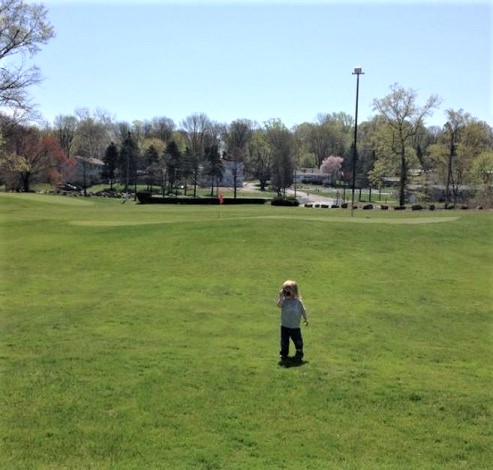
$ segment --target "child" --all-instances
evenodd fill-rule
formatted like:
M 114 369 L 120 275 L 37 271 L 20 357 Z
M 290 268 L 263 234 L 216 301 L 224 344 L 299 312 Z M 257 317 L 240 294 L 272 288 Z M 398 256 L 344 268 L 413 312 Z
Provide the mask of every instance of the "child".
M 296 362 L 301 362 L 303 355 L 303 340 L 301 332 L 300 323 L 301 317 L 303 317 L 305 325 L 308 325 L 308 319 L 306 311 L 302 301 L 299 296 L 297 281 L 288 280 L 283 283 L 277 302 L 277 306 L 281 309 L 280 355 L 280 364 L 285 364 L 288 358 L 290 339 L 293 341 L 296 349 L 296 354 L 294 358 Z

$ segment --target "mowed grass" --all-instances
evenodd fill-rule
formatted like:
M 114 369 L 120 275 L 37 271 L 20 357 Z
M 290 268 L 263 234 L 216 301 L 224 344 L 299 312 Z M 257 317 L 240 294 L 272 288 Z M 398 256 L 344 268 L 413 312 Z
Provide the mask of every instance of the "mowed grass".
M 56 196 L 1 194 L 0 198 L 1 232 L 1 422 L 0 459 L 3 468 L 217 468 L 224 469 L 419 468 L 489 468 L 493 459 L 492 401 L 492 214 L 488 212 L 356 212 L 304 208 L 147 206 L 113 200 L 79 199 Z M 312 322 L 304 329 L 306 365 L 286 368 L 277 366 L 279 312 L 274 303 L 281 282 L 288 278 L 297 279 Z

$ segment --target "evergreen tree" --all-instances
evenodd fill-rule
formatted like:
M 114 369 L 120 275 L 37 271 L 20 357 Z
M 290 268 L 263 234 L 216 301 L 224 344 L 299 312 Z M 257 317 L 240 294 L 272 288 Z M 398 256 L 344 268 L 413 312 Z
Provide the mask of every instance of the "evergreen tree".
M 116 170 L 117 170 L 119 156 L 118 149 L 115 143 L 112 141 L 106 149 L 105 154 L 103 160 L 105 165 L 103 169 L 102 176 L 103 179 L 107 179 L 110 185 L 110 188 L 112 191 L 114 182 Z
M 120 148 L 119 163 L 120 172 L 124 177 L 125 193 L 128 194 L 129 186 L 130 184 L 137 185 L 137 164 L 139 153 L 138 145 L 129 131 L 127 135 Z
M 144 154 L 145 169 L 146 177 L 147 190 L 152 190 L 152 186 L 156 183 L 160 174 L 162 174 L 162 169 L 160 164 L 158 151 L 156 149 L 153 145 L 150 145 Z
M 168 143 L 164 152 L 164 156 L 167 176 L 169 186 L 168 193 L 171 193 L 173 189 L 177 182 L 180 170 L 182 163 L 182 158 L 181 153 L 176 142 L 173 140 Z
M 207 163 L 206 174 L 210 177 L 211 191 L 211 198 L 214 193 L 214 183 L 217 187 L 219 183 L 222 178 L 223 174 L 223 167 L 221 159 L 219 150 L 217 145 L 213 145 L 205 148 L 204 155 Z

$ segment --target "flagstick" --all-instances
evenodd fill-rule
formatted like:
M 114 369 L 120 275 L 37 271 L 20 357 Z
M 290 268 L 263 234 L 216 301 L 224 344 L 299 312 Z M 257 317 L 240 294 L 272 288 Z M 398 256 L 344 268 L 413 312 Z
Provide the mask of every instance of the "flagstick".
M 218 218 L 221 218 L 221 207 L 223 203 L 223 197 L 222 193 L 219 192 L 218 194 L 219 204 Z

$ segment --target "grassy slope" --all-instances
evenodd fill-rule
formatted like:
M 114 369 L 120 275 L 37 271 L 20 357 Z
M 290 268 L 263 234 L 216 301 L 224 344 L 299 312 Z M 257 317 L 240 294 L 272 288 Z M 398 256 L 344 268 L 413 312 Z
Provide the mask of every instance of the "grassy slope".
M 9 467 L 47 467 L 300 468 L 352 467 L 379 468 L 486 468 L 491 458 L 491 330 L 492 282 L 491 213 L 356 213 L 352 221 L 347 212 L 267 207 L 184 207 L 142 206 L 114 201 L 85 201 L 59 197 L 0 195 L 2 238 L 2 411 L 0 459 Z M 312 322 L 304 329 L 307 365 L 288 369 L 277 367 L 278 313 L 274 303 L 279 284 L 289 276 L 298 279 Z

